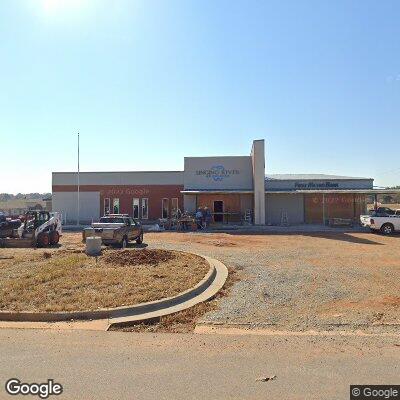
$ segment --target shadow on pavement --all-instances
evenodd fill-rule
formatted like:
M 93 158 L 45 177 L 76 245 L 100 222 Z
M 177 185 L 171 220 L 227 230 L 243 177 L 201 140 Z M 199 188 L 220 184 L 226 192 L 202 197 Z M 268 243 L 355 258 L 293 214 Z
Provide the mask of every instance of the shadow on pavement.
M 292 232 L 230 232 L 227 234 L 236 235 L 271 235 L 294 236 L 304 236 L 334 240 L 343 241 L 352 243 L 374 245 L 384 245 L 383 243 L 377 242 L 372 240 L 351 235 L 350 233 L 356 233 L 354 232 Z
M 148 244 L 146 243 L 136 244 L 138 243 L 129 243 L 127 247 L 128 248 L 138 248 L 136 249 L 144 248 L 148 247 Z

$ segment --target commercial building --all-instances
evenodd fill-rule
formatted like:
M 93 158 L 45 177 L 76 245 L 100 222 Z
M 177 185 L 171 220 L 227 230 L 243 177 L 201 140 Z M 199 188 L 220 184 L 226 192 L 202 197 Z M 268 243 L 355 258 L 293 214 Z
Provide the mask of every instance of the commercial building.
M 79 178 L 79 219 L 81 223 L 87 223 L 109 213 L 126 213 L 144 221 L 152 221 L 162 218 L 168 218 L 173 208 L 183 208 L 183 197 L 181 193 L 183 186 L 183 171 L 141 172 L 81 172 Z M 64 220 L 68 223 L 76 223 L 78 216 L 78 178 L 76 172 L 54 172 L 52 177 L 53 205 L 53 210 L 62 212 Z
M 373 192 L 373 178 L 350 177 L 330 175 L 265 175 L 265 159 L 264 140 L 254 140 L 250 155 L 244 156 L 199 157 L 184 157 L 184 171 L 120 172 L 81 172 L 79 178 L 79 218 L 81 223 L 87 223 L 107 213 L 127 213 L 144 222 L 170 217 L 173 210 L 178 208 L 192 213 L 199 207 L 209 207 L 213 214 L 214 223 L 239 223 L 245 220 L 260 225 L 300 224 L 305 223 L 321 224 L 332 218 L 358 219 L 359 215 L 366 212 L 366 197 Z M 67 223 L 76 223 L 78 218 L 78 177 L 76 172 L 53 172 L 53 210 L 62 212 Z

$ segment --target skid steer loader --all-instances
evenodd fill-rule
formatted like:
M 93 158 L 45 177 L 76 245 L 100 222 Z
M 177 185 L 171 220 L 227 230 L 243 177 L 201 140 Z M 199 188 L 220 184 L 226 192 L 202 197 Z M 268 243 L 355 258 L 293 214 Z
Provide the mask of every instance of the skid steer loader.
M 46 211 L 28 211 L 23 218 L 23 222 L 20 227 L 13 231 L 10 237 L 0 239 L 0 247 L 46 247 L 58 244 L 60 238 L 62 234 L 62 228 L 61 217 L 59 213 L 50 213 Z

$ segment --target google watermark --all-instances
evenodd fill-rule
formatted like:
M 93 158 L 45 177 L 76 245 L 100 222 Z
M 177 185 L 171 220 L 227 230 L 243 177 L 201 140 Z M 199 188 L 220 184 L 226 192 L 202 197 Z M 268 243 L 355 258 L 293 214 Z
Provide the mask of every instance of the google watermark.
M 55 383 L 53 379 L 49 379 L 44 383 L 24 383 L 16 378 L 12 378 L 7 381 L 5 385 L 5 389 L 8 394 L 13 396 L 20 395 L 28 395 L 37 396 L 41 399 L 46 399 L 53 395 L 57 396 L 63 394 L 63 388 L 61 384 Z
M 350 400 L 389 400 L 400 399 L 400 385 L 350 385 Z

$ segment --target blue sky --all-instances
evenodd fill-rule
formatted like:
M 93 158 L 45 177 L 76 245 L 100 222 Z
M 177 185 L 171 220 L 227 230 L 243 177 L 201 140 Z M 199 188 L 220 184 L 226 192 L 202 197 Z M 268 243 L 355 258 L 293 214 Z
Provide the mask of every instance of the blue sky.
M 81 132 L 81 170 L 160 170 L 183 169 L 183 156 L 230 155 L 248 155 L 252 139 L 264 138 L 266 142 L 266 171 L 270 173 L 322 173 L 374 177 L 376 186 L 400 184 L 399 130 L 400 124 L 400 1 L 278 1 L 34 0 L 2 0 L 0 4 L 0 192 L 51 191 L 51 171 L 75 170 L 76 166 L 76 131 Z

